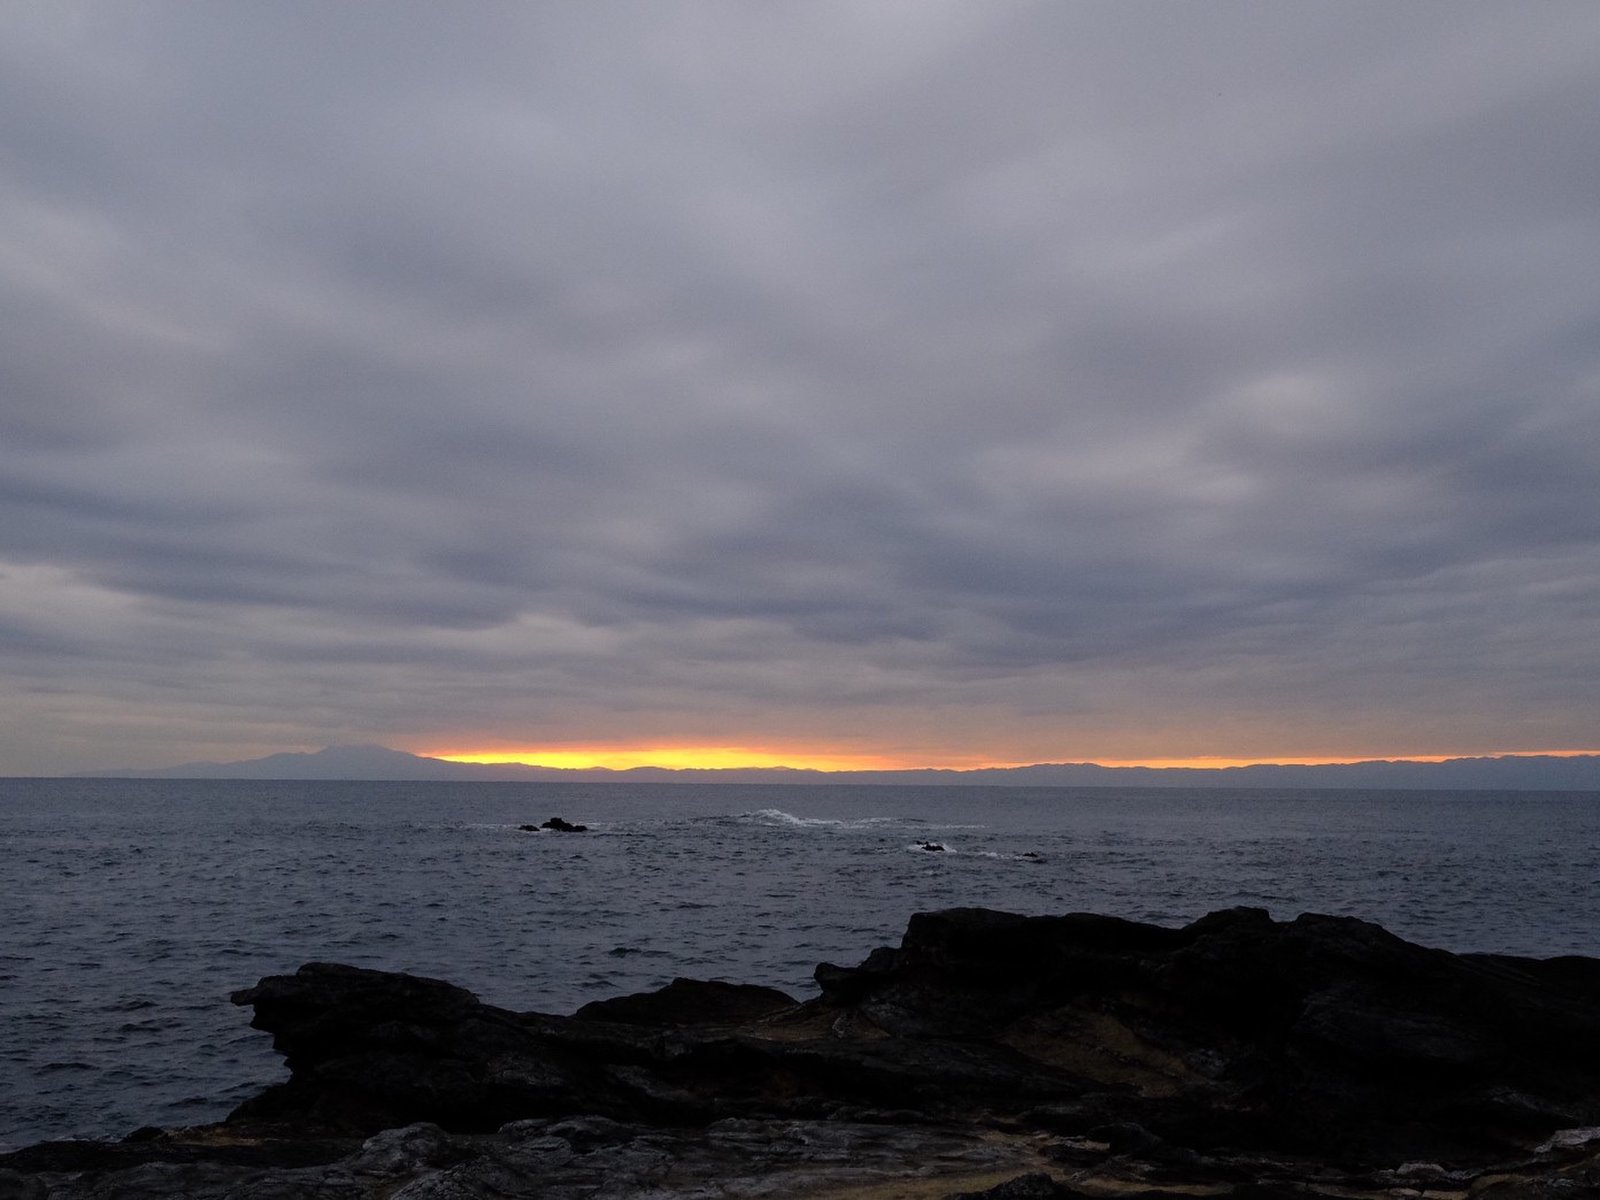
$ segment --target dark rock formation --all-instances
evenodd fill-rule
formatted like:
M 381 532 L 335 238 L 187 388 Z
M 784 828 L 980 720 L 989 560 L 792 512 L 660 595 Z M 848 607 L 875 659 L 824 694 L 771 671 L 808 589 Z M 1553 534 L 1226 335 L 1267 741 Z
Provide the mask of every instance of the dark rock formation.
M 1257 909 L 1226 910 L 1176 930 L 1096 916 L 1029 917 L 969 909 L 914 916 L 899 948 L 877 950 L 857 967 L 819 966 L 820 997 L 801 1005 L 771 989 L 679 980 L 654 993 L 592 1003 L 570 1018 L 498 1009 L 443 981 L 316 963 L 235 994 L 285 1056 L 291 1078 L 242 1106 L 220 1127 L 151 1134 L 110 1147 L 66 1142 L 0 1158 L 0 1195 L 580 1196 L 605 1182 L 610 1194 L 773 1196 L 825 1190 L 839 1196 L 899 1179 L 895 1194 L 1024 1200 L 1091 1195 L 1369 1196 L 1414 1193 L 1496 1196 L 1600 1196 L 1600 960 L 1450 954 L 1409 944 L 1364 921 L 1311 915 L 1279 924 Z
M 657 991 L 592 1002 L 580 1008 L 574 1016 L 578 1019 L 667 1028 L 684 1026 L 737 1028 L 796 1008 L 798 1002 L 779 990 L 767 987 L 678 978 Z
M 1025 918 L 977 909 L 914 916 L 900 949 L 877 952 L 857 969 L 819 968 L 820 1009 L 833 1008 L 894 1038 L 1004 1047 L 1075 1077 L 1075 1092 L 1108 1092 L 1174 1139 L 1213 1144 L 1217 1138 L 1360 1161 L 1404 1155 L 1487 1156 L 1515 1151 L 1561 1127 L 1600 1125 L 1600 962 L 1587 959 L 1532 960 L 1425 950 L 1360 920 L 1311 915 L 1274 923 L 1263 909 L 1236 909 L 1212 914 L 1179 931 L 1088 915 Z
M 588 826 L 569 822 L 558 816 L 546 820 L 539 828 L 564 833 L 583 833 L 588 831 Z

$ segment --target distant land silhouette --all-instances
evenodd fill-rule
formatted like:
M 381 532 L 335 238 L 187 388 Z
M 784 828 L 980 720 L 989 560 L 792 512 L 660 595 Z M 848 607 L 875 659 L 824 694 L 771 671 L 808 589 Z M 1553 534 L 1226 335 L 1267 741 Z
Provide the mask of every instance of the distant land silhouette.
M 199 762 L 158 769 L 133 769 L 77 773 L 78 778 L 311 780 L 731 783 L 1140 787 L 1185 787 L 1600 791 L 1600 756 L 1515 755 L 1459 758 L 1440 762 L 1377 760 L 1343 764 L 1290 765 L 1274 764 L 1212 768 L 1176 767 L 1109 767 L 1091 763 L 1049 763 L 1006 768 L 825 771 L 787 768 L 680 769 L 656 767 L 572 769 L 514 764 L 467 764 L 419 756 L 377 745 L 331 746 L 313 753 L 283 753 L 241 762 Z

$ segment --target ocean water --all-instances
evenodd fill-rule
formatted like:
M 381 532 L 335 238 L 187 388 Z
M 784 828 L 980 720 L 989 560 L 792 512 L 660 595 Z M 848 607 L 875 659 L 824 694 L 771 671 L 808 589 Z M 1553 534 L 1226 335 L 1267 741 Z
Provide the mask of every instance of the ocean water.
M 1457 950 L 1600 955 L 1600 794 L 762 786 L 0 780 L 0 1150 L 67 1136 L 118 1137 L 140 1126 L 211 1122 L 285 1072 L 229 992 L 312 959 L 443 976 L 504 1007 L 565 1012 L 593 999 L 656 987 L 679 975 L 762 983 L 809 996 L 816 962 L 856 963 L 877 945 L 895 943 L 912 912 L 973 904 L 1031 913 L 1094 911 L 1176 925 L 1223 906 L 1260 905 L 1284 920 L 1310 910 L 1370 918 L 1413 940 Z M 519 832 L 556 814 L 591 826 L 586 835 Z

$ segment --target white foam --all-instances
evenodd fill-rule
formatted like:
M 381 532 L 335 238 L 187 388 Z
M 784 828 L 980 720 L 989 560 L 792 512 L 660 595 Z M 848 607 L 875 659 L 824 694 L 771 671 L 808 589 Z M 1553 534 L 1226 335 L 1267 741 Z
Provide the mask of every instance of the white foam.
M 866 828 L 895 822 L 898 818 L 886 817 L 869 817 L 849 819 L 803 817 L 778 809 L 764 809 L 753 812 L 741 814 L 739 819 L 778 826 L 801 828 Z

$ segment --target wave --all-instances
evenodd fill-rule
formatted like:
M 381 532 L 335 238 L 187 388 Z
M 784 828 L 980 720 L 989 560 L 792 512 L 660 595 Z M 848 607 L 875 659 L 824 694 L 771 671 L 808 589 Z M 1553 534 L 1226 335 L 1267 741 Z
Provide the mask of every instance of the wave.
M 733 819 L 740 822 L 778 828 L 808 829 L 813 828 L 854 829 L 871 829 L 897 826 L 931 830 L 975 830 L 985 828 L 980 824 L 960 824 L 931 822 L 921 818 L 904 816 L 871 816 L 856 818 L 838 818 L 804 817 L 780 809 L 771 808 L 737 814 Z
M 999 861 L 1039 864 L 1048 861 L 1045 855 L 1035 851 L 1009 852 L 986 850 L 965 850 L 947 843 L 930 843 L 919 842 L 906 845 L 904 849 L 911 852 L 938 857 L 959 857 L 978 858 Z
M 895 823 L 899 819 L 892 817 L 865 817 L 852 819 L 803 817 L 778 809 L 773 808 L 738 814 L 736 819 L 745 822 L 780 827 L 809 828 L 867 828 Z

